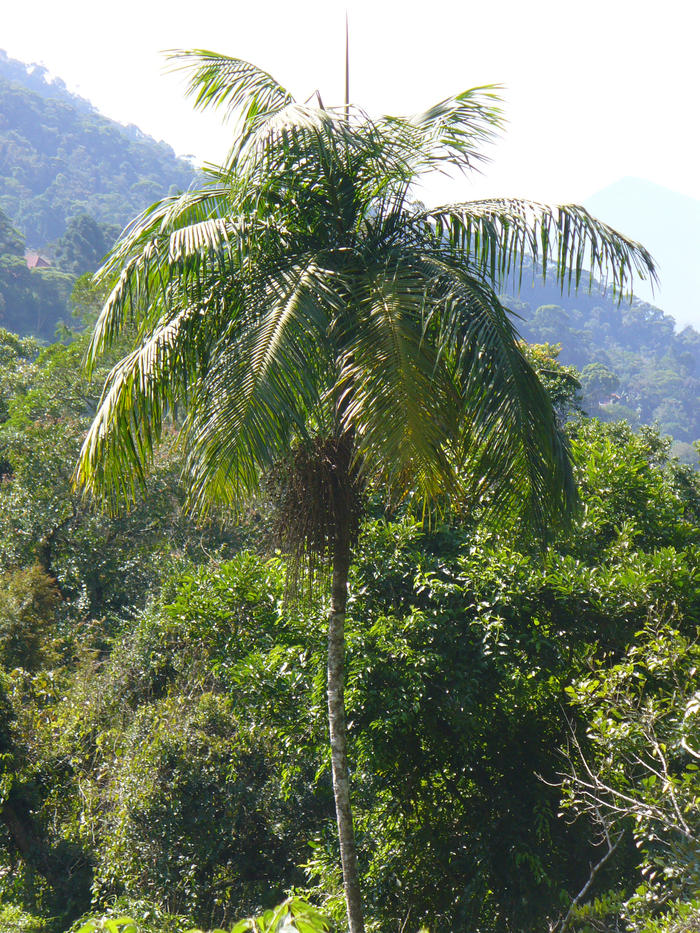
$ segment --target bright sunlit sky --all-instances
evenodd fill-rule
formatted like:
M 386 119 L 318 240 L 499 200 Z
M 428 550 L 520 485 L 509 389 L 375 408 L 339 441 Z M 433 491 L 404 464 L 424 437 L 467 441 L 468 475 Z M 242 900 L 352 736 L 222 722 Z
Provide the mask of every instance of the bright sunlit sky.
M 700 6 L 691 0 L 528 0 L 427 0 L 289 0 L 122 0 L 109 4 L 95 0 L 0 0 L 0 45 L 12 58 L 41 64 L 112 119 L 133 124 L 200 163 L 221 161 L 227 153 L 230 133 L 216 113 L 195 113 L 184 95 L 184 76 L 167 72 L 163 50 L 205 48 L 249 60 L 268 71 L 302 101 L 319 88 L 325 104 L 343 104 L 345 9 L 350 21 L 351 100 L 371 113 L 413 113 L 467 88 L 485 84 L 502 84 L 507 129 L 490 153 L 492 160 L 481 175 L 430 178 L 417 196 L 430 203 L 503 195 L 560 203 L 581 202 L 624 177 L 635 176 L 700 201 L 698 113 Z M 634 292 L 674 315 L 679 326 L 690 323 L 700 327 L 700 244 L 700 204 L 691 208 L 682 230 L 666 201 L 654 214 L 641 189 L 631 210 L 625 201 L 621 211 L 595 202 L 600 217 L 649 247 L 657 259 L 662 289 L 652 293 L 647 283 L 637 282 Z
M 509 127 L 482 179 L 432 182 L 424 196 L 429 200 L 504 194 L 561 202 L 580 201 L 623 176 L 638 176 L 700 199 L 697 126 L 699 9 L 690 0 L 587 0 L 575 4 L 565 0 L 507 0 L 413 3 L 408 0 L 298 0 L 284 3 L 277 0 L 121 0 L 110 5 L 89 0 L 0 0 L 0 44 L 12 58 L 41 63 L 112 119 L 135 124 L 149 134 L 169 142 L 178 154 L 193 154 L 198 160 L 218 161 L 227 149 L 227 136 L 215 115 L 195 114 L 182 94 L 182 76 L 164 73 L 163 48 L 207 48 L 248 59 L 265 68 L 302 100 L 319 87 L 326 103 L 343 103 L 344 10 L 349 12 L 351 51 L 351 99 L 371 112 L 411 113 L 465 88 L 486 83 L 504 84 L 504 101 Z

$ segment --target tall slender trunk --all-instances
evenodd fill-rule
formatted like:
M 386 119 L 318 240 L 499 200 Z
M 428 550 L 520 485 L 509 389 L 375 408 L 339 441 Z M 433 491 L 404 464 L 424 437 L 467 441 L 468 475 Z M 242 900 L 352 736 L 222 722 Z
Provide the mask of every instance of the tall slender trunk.
M 338 529 L 333 558 L 333 570 L 328 639 L 327 687 L 333 785 L 345 895 L 350 933 L 364 933 L 364 925 L 359 880 L 358 864 L 350 800 L 347 752 L 347 738 L 344 693 L 345 683 L 345 645 L 344 634 L 347 600 L 347 586 L 350 557 L 349 535 L 342 529 Z

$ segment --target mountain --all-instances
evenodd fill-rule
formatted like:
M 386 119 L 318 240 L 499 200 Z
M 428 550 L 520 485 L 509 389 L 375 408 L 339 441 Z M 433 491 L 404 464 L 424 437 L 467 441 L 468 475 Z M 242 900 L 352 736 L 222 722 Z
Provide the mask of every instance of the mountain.
M 515 323 L 522 336 L 531 343 L 561 344 L 559 362 L 576 366 L 581 373 L 584 409 L 590 414 L 605 420 L 625 419 L 634 426 L 657 423 L 662 431 L 676 440 L 675 453 L 689 463 L 697 464 L 697 455 L 690 445 L 700 438 L 700 332 L 689 326 L 678 332 L 673 318 L 647 302 L 637 299 L 621 301 L 594 281 L 583 280 L 579 290 L 561 294 L 551 275 L 543 282 L 541 275 L 530 267 L 519 284 L 513 280 L 505 284 L 502 300 L 517 316 Z
M 125 224 L 143 208 L 172 191 L 188 188 L 195 171 L 189 162 L 177 158 L 170 147 L 147 136 L 133 126 L 123 126 L 101 115 L 89 102 L 69 92 L 60 79 L 51 79 L 44 68 L 15 61 L 0 50 L 0 325 L 21 334 L 32 334 L 51 341 L 59 321 L 70 318 L 69 298 L 76 276 L 96 269 Z
M 650 250 L 658 265 L 661 286 L 654 296 L 646 284 L 635 287 L 640 297 L 651 301 L 673 316 L 681 327 L 690 324 L 700 330 L 700 201 L 642 179 L 628 177 L 620 180 L 593 195 L 584 202 L 584 206 L 596 216 L 621 232 L 642 243 Z
M 60 80 L 50 80 L 45 69 L 15 61 L 0 50 L 0 206 L 31 249 L 41 249 L 64 234 L 71 219 L 85 214 L 98 223 L 122 226 L 144 207 L 171 191 L 187 189 L 195 173 L 192 165 L 176 156 L 167 144 L 152 139 L 133 126 L 123 126 L 99 114 L 89 102 L 70 93 Z

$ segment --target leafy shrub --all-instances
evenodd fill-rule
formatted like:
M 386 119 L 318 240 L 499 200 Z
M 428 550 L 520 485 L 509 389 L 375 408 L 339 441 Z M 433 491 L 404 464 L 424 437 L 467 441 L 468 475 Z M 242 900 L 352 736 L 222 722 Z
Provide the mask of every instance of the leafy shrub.
M 0 904 L 0 930 L 4 933 L 46 933 L 48 928 L 45 920 L 27 913 L 17 906 L 8 904 L 4 905 Z
M 259 915 L 240 920 L 231 927 L 230 933 L 298 933 L 327 933 L 329 926 L 327 919 L 317 910 L 309 904 L 297 898 L 289 898 L 280 905 Z M 167 923 L 167 928 L 161 924 L 156 929 L 150 922 L 147 926 L 127 916 L 93 918 L 77 927 L 75 933 L 140 933 L 178 933 L 181 928 L 177 920 L 177 929 L 163 917 L 161 921 Z M 209 933 L 228 933 L 218 928 Z M 189 929 L 186 933 L 202 933 L 202 931 Z

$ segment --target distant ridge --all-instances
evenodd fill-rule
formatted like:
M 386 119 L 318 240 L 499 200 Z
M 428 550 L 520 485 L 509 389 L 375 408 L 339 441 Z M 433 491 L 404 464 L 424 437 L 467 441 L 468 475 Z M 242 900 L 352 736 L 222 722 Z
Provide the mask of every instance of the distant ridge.
M 637 294 L 672 315 L 680 329 L 689 324 L 700 330 L 700 201 L 643 179 L 626 176 L 585 200 L 584 205 L 596 216 L 628 236 L 643 243 L 651 252 L 658 265 L 660 278 L 660 288 L 653 297 L 648 285 L 642 283 L 634 288 Z
M 60 100 L 86 112 L 97 113 L 96 108 L 86 99 L 69 91 L 61 78 L 52 76 L 43 65 L 36 63 L 27 64 L 9 57 L 5 51 L 0 48 L 0 77 L 10 82 L 14 82 L 45 98 Z
M 604 420 L 624 419 L 634 426 L 657 423 L 662 432 L 675 440 L 674 453 L 688 463 L 697 466 L 698 456 L 691 444 L 700 438 L 700 333 L 689 325 L 679 330 L 673 317 L 639 298 L 621 300 L 584 274 L 580 289 L 562 292 L 551 274 L 544 283 L 527 263 L 521 282 L 515 277 L 504 283 L 501 299 L 515 314 L 514 324 L 521 335 L 530 343 L 560 345 L 559 361 L 576 367 L 581 373 L 584 410 Z

